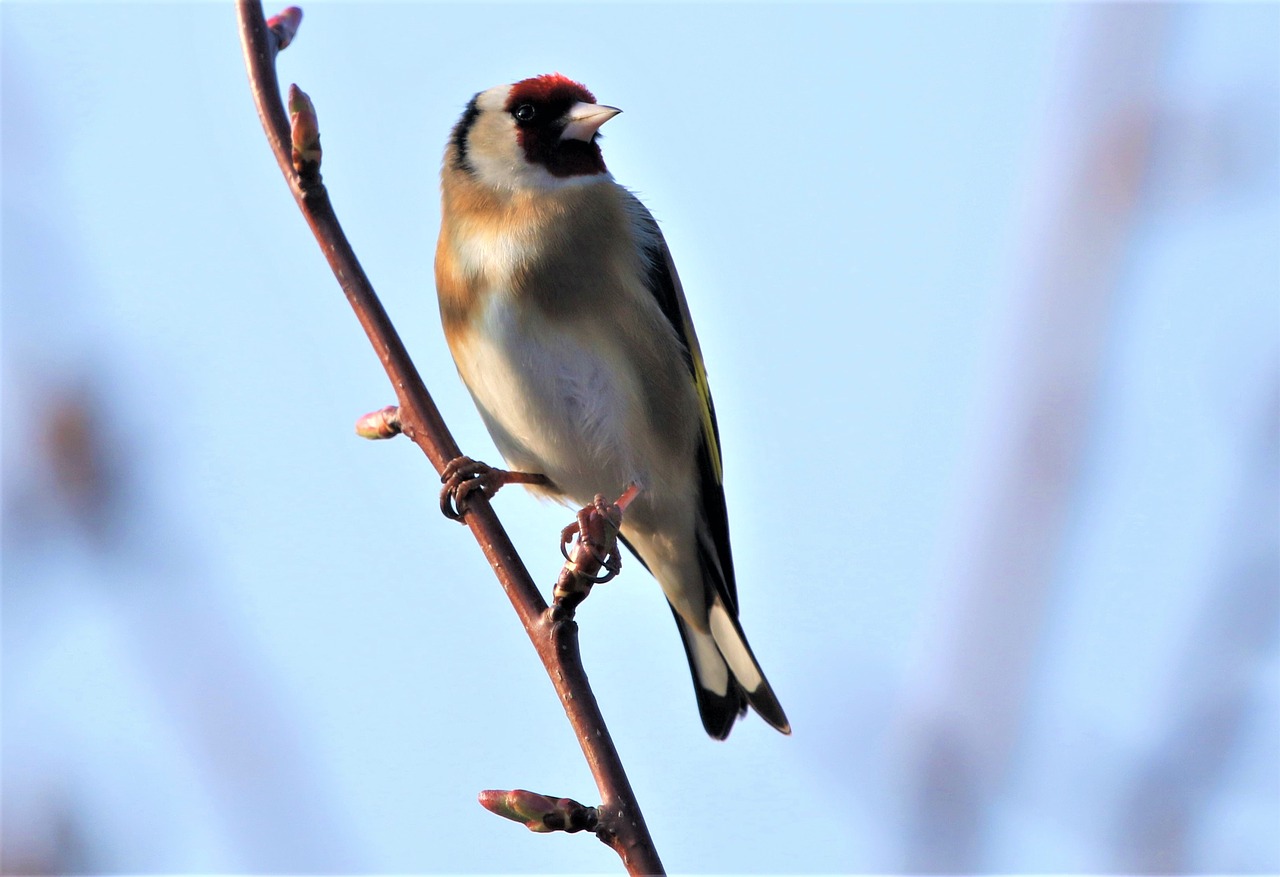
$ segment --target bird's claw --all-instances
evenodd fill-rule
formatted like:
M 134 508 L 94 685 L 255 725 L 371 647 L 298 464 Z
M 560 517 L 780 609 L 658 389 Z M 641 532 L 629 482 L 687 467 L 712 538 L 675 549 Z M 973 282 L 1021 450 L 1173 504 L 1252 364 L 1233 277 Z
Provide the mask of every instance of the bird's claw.
M 576 563 L 575 558 L 570 555 L 568 547 L 576 535 L 580 546 L 589 551 L 594 559 L 604 570 L 604 574 L 590 578 L 590 584 L 602 584 L 616 577 L 621 569 L 621 556 L 616 549 L 616 541 L 608 540 L 604 527 L 609 526 L 616 530 L 619 525 L 621 517 L 616 505 L 598 494 L 593 503 L 579 510 L 575 522 L 562 529 L 560 550 L 567 562 Z M 613 550 L 608 550 L 605 545 L 612 541 L 614 546 Z
M 503 485 L 517 483 L 548 486 L 551 482 L 544 475 L 499 469 L 465 456 L 460 456 L 447 463 L 441 474 L 442 488 L 440 496 L 440 507 L 443 514 L 451 520 L 461 521 L 467 510 L 467 498 L 478 490 L 487 499 L 491 499 Z
M 496 470 L 484 463 L 464 456 L 460 456 L 452 460 L 446 465 L 441 474 L 441 480 L 444 485 L 440 494 L 440 508 L 445 517 L 460 522 L 467 509 L 466 504 L 467 497 L 477 489 L 481 490 L 487 498 L 492 498 L 501 485 L 493 483 Z

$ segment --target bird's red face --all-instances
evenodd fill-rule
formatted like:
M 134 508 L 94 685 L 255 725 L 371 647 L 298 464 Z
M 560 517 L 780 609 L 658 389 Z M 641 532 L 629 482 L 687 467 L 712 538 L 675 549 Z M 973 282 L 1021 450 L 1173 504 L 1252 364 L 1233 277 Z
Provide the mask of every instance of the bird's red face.
M 553 177 L 562 178 L 603 174 L 606 168 L 597 140 L 597 129 L 619 111 L 614 108 L 597 105 L 591 92 L 582 85 L 559 74 L 547 74 L 518 82 L 512 86 L 504 109 L 515 120 L 517 141 L 527 161 L 545 168 Z
M 498 191 L 544 191 L 609 179 L 597 141 L 597 129 L 620 111 L 615 108 L 596 104 L 592 94 L 580 84 L 556 73 L 488 89 L 472 98 L 452 132 L 449 150 L 449 166 L 463 174 L 458 180 L 469 179 Z

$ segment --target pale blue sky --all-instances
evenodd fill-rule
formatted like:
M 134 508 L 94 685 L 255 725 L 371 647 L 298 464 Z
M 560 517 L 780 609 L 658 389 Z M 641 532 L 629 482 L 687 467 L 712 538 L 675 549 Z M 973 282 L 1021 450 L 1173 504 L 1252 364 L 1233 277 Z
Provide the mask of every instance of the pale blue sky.
M 35 483 L 30 420 L 48 386 L 89 374 L 109 398 L 111 430 L 137 467 L 124 547 L 104 558 L 68 535 L 5 544 L 5 818 L 38 821 L 50 798 L 73 802 L 86 819 L 91 871 L 614 872 L 614 854 L 589 838 L 533 835 L 478 808 L 480 788 L 524 787 L 594 802 L 596 794 L 549 685 L 469 534 L 436 512 L 436 476 L 409 442 L 361 443 L 353 419 L 394 397 L 282 181 L 252 109 L 230 4 L 3 4 L 3 231 L 6 491 Z M 796 729 L 785 739 L 752 716 L 719 745 L 701 732 L 678 636 L 657 588 L 634 562 L 580 612 L 586 667 L 669 870 L 692 873 L 889 871 L 904 866 L 895 742 L 916 670 L 932 656 L 930 611 L 944 588 L 1002 369 L 1019 283 L 1061 82 L 1085 54 L 1080 22 L 1108 7 L 1029 5 L 469 5 L 316 3 L 278 68 L 316 101 L 325 152 L 323 174 L 347 232 L 461 446 L 475 457 L 498 460 L 442 343 L 431 282 L 439 157 L 450 127 L 473 92 L 538 73 L 560 70 L 625 112 L 604 129 L 608 167 L 661 221 L 689 296 L 719 413 L 744 627 Z M 1013 759 L 993 787 L 981 854 L 959 870 L 1116 870 L 1113 827 L 1125 785 L 1159 743 L 1232 524 L 1280 350 L 1280 186 L 1276 160 L 1280 6 L 1171 6 L 1157 88 L 1164 131 L 1205 120 L 1206 140 L 1160 153 L 1104 335 L 1103 373 Z M 1275 635 L 1259 664 L 1238 662 L 1254 709 L 1232 746 L 1239 764 L 1204 791 L 1189 863 L 1205 871 L 1280 869 L 1272 827 L 1280 809 Z M 565 512 L 508 489 L 497 508 L 538 581 L 554 579 Z M 275 746 L 285 746 L 300 786 L 277 787 Z M 193 743 L 174 714 L 192 716 L 217 751 Z M 235 672 L 220 678 L 216 655 L 235 655 Z

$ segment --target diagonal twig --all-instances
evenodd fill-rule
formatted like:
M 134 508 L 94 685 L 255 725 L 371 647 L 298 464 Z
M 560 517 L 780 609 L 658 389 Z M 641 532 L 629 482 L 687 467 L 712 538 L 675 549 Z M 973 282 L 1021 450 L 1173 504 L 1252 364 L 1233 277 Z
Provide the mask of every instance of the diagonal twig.
M 303 136 L 309 140 L 298 156 L 275 71 L 275 54 L 294 37 L 302 12 L 292 7 L 267 24 L 258 0 L 238 0 L 237 9 L 242 45 L 255 103 L 273 152 L 303 214 L 386 371 L 399 401 L 399 429 L 422 449 L 438 472 L 461 454 L 343 232 L 319 175 L 319 141 L 309 100 L 301 110 Z M 595 833 L 618 853 L 630 874 L 660 874 L 664 871 L 635 797 L 588 682 L 580 657 L 572 606 L 549 609 L 486 499 L 481 495 L 469 500 L 465 519 L 517 613 L 558 694 L 602 796 Z M 579 544 L 570 562 L 576 574 L 591 579 L 599 572 L 601 556 Z

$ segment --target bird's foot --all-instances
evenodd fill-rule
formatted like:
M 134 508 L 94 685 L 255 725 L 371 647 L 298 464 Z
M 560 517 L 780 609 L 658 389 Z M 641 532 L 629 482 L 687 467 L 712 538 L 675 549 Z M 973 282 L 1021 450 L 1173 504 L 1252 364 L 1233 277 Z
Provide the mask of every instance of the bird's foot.
M 550 481 L 545 475 L 499 469 L 465 456 L 459 456 L 448 463 L 441 474 L 443 486 L 440 496 L 440 507 L 443 514 L 452 520 L 461 521 L 467 510 L 467 498 L 478 490 L 487 499 L 491 499 L 502 486 L 514 483 L 550 485 Z
M 592 503 L 579 511 L 575 522 L 564 529 L 561 535 L 561 550 L 566 560 L 554 589 L 554 603 L 550 615 L 557 623 L 571 621 L 576 608 L 589 594 L 594 585 L 609 581 L 617 575 L 621 568 L 621 556 L 617 549 L 618 535 L 625 510 L 639 492 L 639 487 L 632 483 L 616 502 L 609 502 L 601 495 L 597 495 Z M 576 536 L 577 544 L 570 553 L 568 547 Z
M 605 570 L 603 575 L 589 575 L 590 584 L 599 584 L 609 581 L 619 573 L 621 568 L 621 558 L 616 548 L 616 537 L 622 518 L 622 510 L 616 503 L 610 502 L 601 494 L 597 494 L 593 503 L 578 510 L 575 522 L 562 529 L 560 549 L 567 563 L 577 573 L 587 559 L 580 555 L 586 551 L 594 561 L 594 565 Z M 576 535 L 579 548 L 571 556 L 568 548 Z

